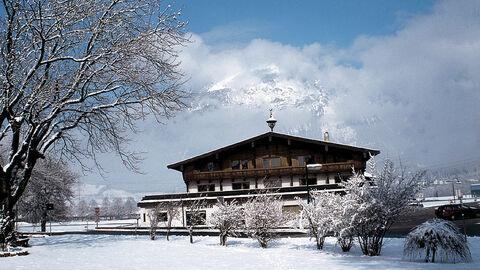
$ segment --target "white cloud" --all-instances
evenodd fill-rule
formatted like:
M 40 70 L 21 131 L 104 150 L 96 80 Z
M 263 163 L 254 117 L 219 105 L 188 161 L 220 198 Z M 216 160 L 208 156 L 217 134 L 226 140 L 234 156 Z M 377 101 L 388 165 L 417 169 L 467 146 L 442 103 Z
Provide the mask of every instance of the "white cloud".
M 322 139 L 322 132 L 328 130 L 332 140 L 380 149 L 384 155 L 394 158 L 401 157 L 403 161 L 429 165 L 476 156 L 480 147 L 480 38 L 480 1 L 453 2 L 445 1 L 436 5 L 431 14 L 417 16 L 407 20 L 403 29 L 390 36 L 358 37 L 350 48 L 341 50 L 319 44 L 296 47 L 259 39 L 233 46 L 214 47 L 206 44 L 201 36 L 192 34 L 193 43 L 187 46 L 181 54 L 182 68 L 190 78 L 187 86 L 196 94 L 192 100 L 192 110 L 180 114 L 163 126 L 145 123 L 145 132 L 138 137 L 136 142 L 142 150 L 148 151 L 143 167 L 148 174 L 141 176 L 132 176 L 117 168 L 109 177 L 116 186 L 136 191 L 161 192 L 183 191 L 184 185 L 179 172 L 166 169 L 166 165 L 269 131 L 264 121 L 268 118 L 268 109 L 273 108 L 278 122 L 276 131 Z
M 350 49 L 338 50 L 318 44 L 312 44 L 300 48 L 269 41 L 257 39 L 244 46 L 222 50 L 214 50 L 203 42 L 201 36 L 194 35 L 194 45 L 185 49 L 182 55 L 184 71 L 192 76 L 190 87 L 200 93 L 199 98 L 193 102 L 195 110 L 204 108 L 219 114 L 234 107 L 245 108 L 240 117 L 245 118 L 251 113 L 255 114 L 270 107 L 286 111 L 299 110 L 303 112 L 303 117 L 285 129 L 293 132 L 306 133 L 305 129 L 314 129 L 317 137 L 321 137 L 321 129 L 329 129 L 335 139 L 345 142 L 379 147 L 395 157 L 416 158 L 418 162 L 429 163 L 476 154 L 471 151 L 473 146 L 478 146 L 478 131 L 473 128 L 480 117 L 477 108 L 480 102 L 480 80 L 477 75 L 480 70 L 480 15 L 478 2 L 466 1 L 461 5 L 448 1 L 436 5 L 431 14 L 414 17 L 406 21 L 403 29 L 390 36 L 368 37 L 358 37 Z M 247 127 L 253 123 L 242 122 L 241 127 Z M 280 121 L 289 122 L 285 119 L 277 117 Z M 344 63 L 356 63 L 351 66 Z

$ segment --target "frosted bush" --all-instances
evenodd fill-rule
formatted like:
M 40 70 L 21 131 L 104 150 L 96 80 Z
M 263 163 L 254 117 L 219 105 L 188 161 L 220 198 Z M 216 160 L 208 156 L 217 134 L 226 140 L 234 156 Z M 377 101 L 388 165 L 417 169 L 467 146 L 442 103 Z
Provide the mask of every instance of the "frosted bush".
M 450 262 L 454 263 L 459 262 L 471 262 L 471 254 L 466 242 L 466 240 L 454 223 L 449 221 L 438 219 L 433 219 L 423 223 L 415 228 L 412 232 L 409 233 L 405 241 L 404 248 L 404 257 L 411 260 L 415 260 L 424 258 L 425 262 L 435 262 L 435 260 L 442 262 Z

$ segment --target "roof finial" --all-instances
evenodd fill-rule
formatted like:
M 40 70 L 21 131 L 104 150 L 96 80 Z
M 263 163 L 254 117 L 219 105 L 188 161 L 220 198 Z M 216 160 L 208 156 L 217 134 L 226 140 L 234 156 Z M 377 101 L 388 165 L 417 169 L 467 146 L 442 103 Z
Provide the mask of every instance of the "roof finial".
M 273 116 L 273 112 L 272 114 L 273 109 L 270 109 L 270 118 L 266 121 L 271 130 L 272 133 L 273 131 L 273 130 L 277 121 Z

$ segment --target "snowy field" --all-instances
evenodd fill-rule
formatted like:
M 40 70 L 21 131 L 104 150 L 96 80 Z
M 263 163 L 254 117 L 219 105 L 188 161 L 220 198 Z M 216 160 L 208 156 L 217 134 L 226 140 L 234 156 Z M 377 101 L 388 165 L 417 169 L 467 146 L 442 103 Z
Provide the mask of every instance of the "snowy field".
M 47 223 L 47 227 L 46 225 L 47 232 L 58 232 L 85 231 L 94 229 L 97 225 L 93 220 L 88 221 L 77 221 L 61 222 L 57 222 Z M 136 224 L 136 219 L 127 219 L 125 220 L 102 220 L 98 223 L 98 228 L 114 226 L 121 228 L 134 228 Z M 41 232 L 40 224 L 35 224 L 23 222 L 18 222 L 18 230 L 21 232 Z
M 154 241 L 149 240 L 148 236 L 138 236 L 90 235 L 62 235 L 31 239 L 30 255 L 5 258 L 0 258 L 0 269 L 129 269 L 275 269 L 340 269 L 344 270 L 355 269 L 433 269 L 437 270 L 458 269 L 480 269 L 480 237 L 469 238 L 469 245 L 472 253 L 473 263 L 449 264 L 428 264 L 421 262 L 402 261 L 403 238 L 393 238 L 387 239 L 381 257 L 371 257 L 363 256 L 358 247 L 354 247 L 350 253 L 342 253 L 339 247 L 334 245 L 334 238 L 327 238 L 325 250 L 315 250 L 314 243 L 307 238 L 289 238 L 277 240 L 267 249 L 261 249 L 256 241 L 249 239 L 229 239 L 227 247 L 218 246 L 218 237 L 194 237 L 195 243 L 190 245 L 186 236 L 173 236 L 169 242 L 161 236 Z

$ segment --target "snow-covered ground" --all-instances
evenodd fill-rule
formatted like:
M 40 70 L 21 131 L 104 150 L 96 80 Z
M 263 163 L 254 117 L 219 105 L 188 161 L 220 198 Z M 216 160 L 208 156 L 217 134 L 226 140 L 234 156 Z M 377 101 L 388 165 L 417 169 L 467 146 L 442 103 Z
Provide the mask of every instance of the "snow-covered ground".
M 61 222 L 57 222 L 47 223 L 47 232 L 58 232 L 85 231 L 93 229 L 97 226 L 97 224 L 92 220 L 88 221 L 77 221 Z M 98 228 L 114 226 L 119 227 L 135 227 L 136 223 L 136 219 L 127 219 L 125 220 L 102 220 L 98 223 Z M 40 232 L 41 229 L 39 224 L 35 224 L 23 222 L 19 222 L 18 227 L 19 232 Z
M 449 264 L 429 264 L 421 262 L 402 261 L 403 238 L 393 238 L 387 239 L 381 256 L 375 257 L 363 256 L 358 247 L 354 247 L 350 253 L 342 253 L 339 247 L 334 245 L 334 238 L 327 238 L 325 250 L 316 250 L 313 242 L 306 238 L 287 238 L 278 240 L 266 249 L 261 249 L 256 241 L 249 239 L 240 239 L 230 238 L 227 247 L 218 246 L 218 237 L 194 237 L 195 243 L 190 245 L 186 236 L 173 236 L 171 241 L 167 241 L 161 236 L 154 241 L 149 240 L 148 236 L 125 236 L 103 235 L 63 235 L 31 239 L 30 255 L 5 258 L 0 258 L 0 269 L 153 269 L 303 269 L 340 269 L 344 270 L 355 269 L 433 269 L 437 270 L 458 269 L 480 269 L 480 237 L 469 238 L 469 245 L 472 253 L 473 263 Z

